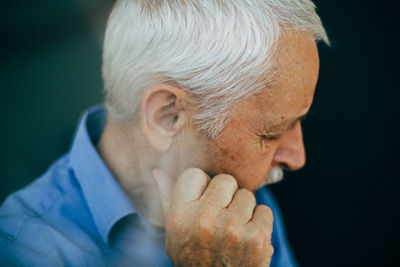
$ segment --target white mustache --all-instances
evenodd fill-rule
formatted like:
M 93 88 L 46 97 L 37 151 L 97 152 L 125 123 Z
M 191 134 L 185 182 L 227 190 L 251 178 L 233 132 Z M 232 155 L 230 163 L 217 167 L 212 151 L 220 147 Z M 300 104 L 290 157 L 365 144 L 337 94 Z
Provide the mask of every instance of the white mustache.
M 271 169 L 268 174 L 265 178 L 264 180 L 259 187 L 262 187 L 269 184 L 276 183 L 282 180 L 284 176 L 283 168 L 275 167 Z

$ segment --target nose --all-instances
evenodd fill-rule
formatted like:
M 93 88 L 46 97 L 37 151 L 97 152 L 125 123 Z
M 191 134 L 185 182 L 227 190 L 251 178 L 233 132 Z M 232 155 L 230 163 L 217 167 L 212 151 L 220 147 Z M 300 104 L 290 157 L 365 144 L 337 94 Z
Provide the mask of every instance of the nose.
M 301 123 L 297 122 L 294 126 L 285 133 L 280 139 L 280 143 L 275 153 L 274 158 L 274 164 L 282 166 L 290 170 L 297 170 L 301 168 L 305 165 L 306 158 L 302 132 Z

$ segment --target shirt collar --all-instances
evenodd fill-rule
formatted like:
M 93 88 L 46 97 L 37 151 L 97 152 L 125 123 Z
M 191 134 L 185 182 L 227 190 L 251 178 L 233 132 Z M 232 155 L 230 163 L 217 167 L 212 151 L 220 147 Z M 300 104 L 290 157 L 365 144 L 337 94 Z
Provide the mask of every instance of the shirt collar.
M 70 166 L 73 170 L 78 181 L 81 186 L 84 197 L 93 216 L 95 223 L 102 238 L 105 244 L 109 245 L 108 237 L 113 226 L 121 219 L 126 216 L 137 212 L 133 204 L 105 164 L 94 146 L 98 141 L 102 132 L 105 120 L 105 110 L 103 105 L 98 105 L 89 109 L 82 115 L 72 146 L 70 154 Z

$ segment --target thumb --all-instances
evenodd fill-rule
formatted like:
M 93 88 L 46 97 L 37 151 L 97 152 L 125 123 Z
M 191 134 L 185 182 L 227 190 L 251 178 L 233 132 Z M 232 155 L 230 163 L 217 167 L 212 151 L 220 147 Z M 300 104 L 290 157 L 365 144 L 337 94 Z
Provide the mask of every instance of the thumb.
M 161 203 L 165 218 L 167 216 L 171 203 L 174 185 L 175 185 L 175 181 L 165 172 L 158 168 L 156 168 L 152 170 L 152 172 L 153 176 L 158 186 L 158 187 L 160 194 Z

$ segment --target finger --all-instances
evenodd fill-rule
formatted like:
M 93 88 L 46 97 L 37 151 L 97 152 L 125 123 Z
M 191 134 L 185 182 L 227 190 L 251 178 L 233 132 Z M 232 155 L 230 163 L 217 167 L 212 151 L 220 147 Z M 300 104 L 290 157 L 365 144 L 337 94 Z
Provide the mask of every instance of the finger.
M 177 181 L 174 191 L 172 199 L 172 205 L 178 204 L 182 204 L 194 201 L 199 199 L 203 193 L 209 182 L 210 178 L 205 172 L 198 168 L 189 168 L 180 175 Z
M 252 219 L 254 210 L 256 205 L 256 200 L 253 193 L 246 189 L 242 188 L 238 190 L 237 190 L 233 198 L 233 199 L 228 208 L 229 211 L 233 213 L 237 217 L 244 223 L 248 222 Z
M 231 203 L 233 196 L 238 189 L 238 185 L 234 177 L 230 175 L 224 174 L 219 174 L 213 178 L 207 187 L 202 197 L 202 200 L 207 202 L 212 205 L 222 208 L 227 207 Z
M 158 168 L 156 168 L 152 170 L 152 172 L 153 176 L 158 186 L 163 211 L 165 216 L 168 214 L 169 207 L 170 207 L 173 190 L 175 183 L 175 181 L 165 172 Z
M 268 206 L 262 205 L 258 205 L 255 209 L 251 222 L 255 224 L 264 229 L 267 233 L 272 233 L 273 229 L 273 215 L 272 211 Z

